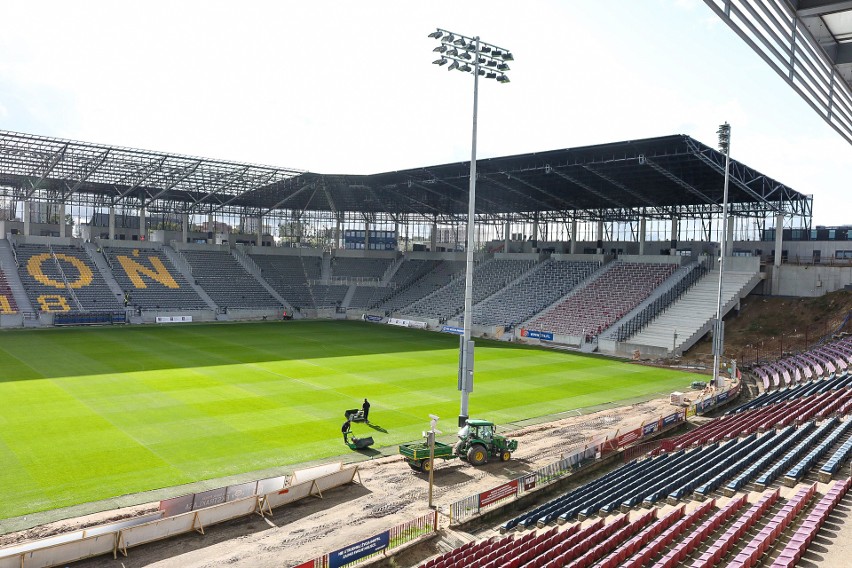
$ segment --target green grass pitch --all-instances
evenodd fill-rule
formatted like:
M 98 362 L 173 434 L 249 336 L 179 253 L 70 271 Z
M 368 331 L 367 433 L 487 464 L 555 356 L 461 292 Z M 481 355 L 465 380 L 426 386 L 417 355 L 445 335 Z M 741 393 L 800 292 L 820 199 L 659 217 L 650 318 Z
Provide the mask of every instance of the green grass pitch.
M 439 426 L 446 432 L 454 431 L 460 398 L 457 386 L 458 336 L 357 322 L 296 321 L 284 322 L 7 331 L 0 334 L 0 519 L 132 493 L 329 457 L 348 452 L 339 433 L 345 409 L 359 407 L 365 396 L 372 402 L 371 421 L 387 433 L 354 423 L 353 433 L 373 436 L 378 447 L 418 439 L 433 413 L 443 417 Z M 503 423 L 653 393 L 685 388 L 694 377 L 682 372 L 631 365 L 604 359 L 478 340 L 476 355 L 476 383 L 470 398 L 470 415 Z

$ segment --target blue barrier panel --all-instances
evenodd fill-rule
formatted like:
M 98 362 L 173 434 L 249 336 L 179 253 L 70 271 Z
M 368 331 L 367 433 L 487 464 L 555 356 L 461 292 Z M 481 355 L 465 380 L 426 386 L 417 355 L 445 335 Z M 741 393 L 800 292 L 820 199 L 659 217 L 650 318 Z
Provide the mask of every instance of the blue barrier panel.
M 373 554 L 387 548 L 389 544 L 389 530 L 377 535 L 340 549 L 329 554 L 329 568 L 337 568 L 353 562 L 359 559 Z

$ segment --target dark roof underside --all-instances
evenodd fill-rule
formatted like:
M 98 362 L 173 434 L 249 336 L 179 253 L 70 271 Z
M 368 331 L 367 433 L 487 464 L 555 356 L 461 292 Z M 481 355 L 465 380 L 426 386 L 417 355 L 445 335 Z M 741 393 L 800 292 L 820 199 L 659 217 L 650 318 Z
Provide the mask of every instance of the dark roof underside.
M 368 175 L 325 175 L 275 167 L 246 164 L 92 144 L 0 131 L 0 185 L 12 186 L 24 198 L 47 194 L 52 200 L 65 201 L 79 198 L 90 203 L 137 206 L 142 203 L 154 209 L 196 213 L 242 210 L 248 213 L 268 213 L 277 209 L 424 215 L 462 215 L 468 211 L 469 161 Z M 663 137 L 479 160 L 477 164 L 476 211 L 480 214 L 597 211 L 585 217 L 611 218 L 635 217 L 637 209 L 647 215 L 667 215 L 683 209 L 717 212 L 722 202 L 725 156 L 683 134 Z M 729 201 L 742 211 L 783 209 L 808 198 L 732 159 Z

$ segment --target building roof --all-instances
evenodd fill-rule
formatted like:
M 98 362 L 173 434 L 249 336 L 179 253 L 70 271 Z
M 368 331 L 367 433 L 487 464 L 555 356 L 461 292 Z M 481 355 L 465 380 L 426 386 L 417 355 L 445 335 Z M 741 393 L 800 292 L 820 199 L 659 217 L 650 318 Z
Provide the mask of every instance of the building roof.
M 226 211 L 255 215 L 281 210 L 381 213 L 392 215 L 457 216 L 468 212 L 469 161 L 366 175 L 320 174 L 287 168 L 209 159 L 87 143 L 0 131 L 0 186 L 7 186 L 17 199 L 39 199 L 63 202 L 72 199 L 93 206 L 139 206 L 170 213 L 211 213 Z M 517 213 L 567 215 L 578 219 L 631 220 L 641 216 L 667 218 L 673 215 L 703 217 L 721 212 L 726 156 L 684 134 L 477 160 L 476 213 L 486 215 Z M 784 211 L 809 217 L 811 199 L 737 161 L 731 159 L 729 200 L 734 214 L 749 215 Z

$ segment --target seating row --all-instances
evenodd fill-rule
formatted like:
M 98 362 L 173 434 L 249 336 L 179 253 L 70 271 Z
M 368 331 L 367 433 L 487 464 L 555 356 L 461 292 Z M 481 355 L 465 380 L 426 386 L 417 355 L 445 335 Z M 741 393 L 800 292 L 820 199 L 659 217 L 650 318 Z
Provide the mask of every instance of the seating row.
M 835 482 L 823 497 L 810 512 L 792 536 L 785 547 L 772 564 L 772 568 L 791 568 L 797 564 L 825 521 L 840 501 L 844 498 L 852 484 L 852 477 Z

